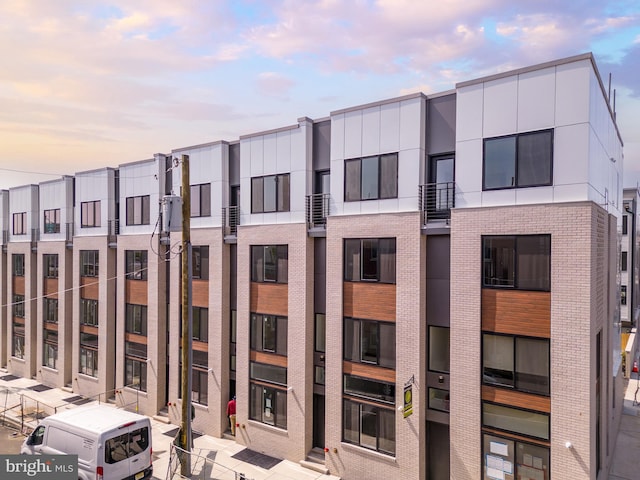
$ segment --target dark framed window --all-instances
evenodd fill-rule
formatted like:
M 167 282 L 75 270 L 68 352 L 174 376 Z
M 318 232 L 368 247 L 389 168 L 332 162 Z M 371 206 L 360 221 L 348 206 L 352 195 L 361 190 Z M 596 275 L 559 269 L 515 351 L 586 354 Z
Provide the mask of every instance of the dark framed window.
M 141 196 L 126 197 L 126 225 L 150 225 L 150 195 Z
M 552 185 L 553 149 L 553 131 L 549 130 L 539 131 L 486 139 L 484 141 L 483 190 L 530 187 Z
M 14 213 L 12 217 L 12 225 L 13 229 L 12 231 L 13 235 L 23 235 L 27 233 L 27 216 L 26 212 L 20 212 L 18 213 Z
M 396 238 L 370 238 L 368 239 L 344 239 L 344 277 L 345 281 L 359 282 L 375 282 L 396 284 Z
M 93 326 L 98 327 L 98 300 L 80 298 L 80 324 L 83 325 Z
M 284 387 L 287 387 L 287 368 L 275 365 L 255 362 L 250 362 L 250 378 L 257 381 L 264 382 Z
M 125 256 L 126 266 L 126 275 L 128 279 L 135 280 L 147 280 L 148 276 L 148 254 L 147 250 L 126 250 Z
M 25 318 L 25 296 L 21 294 L 13 294 L 12 311 L 12 317 Z
M 56 369 L 57 367 L 58 345 L 58 332 L 54 330 L 43 329 L 43 365 L 49 368 Z
M 511 433 L 544 440 L 549 440 L 550 436 L 550 418 L 549 414 L 530 410 L 521 409 L 489 402 L 483 400 L 482 405 L 482 423 L 484 427 L 500 430 Z
M 207 280 L 209 279 L 209 246 L 192 246 L 192 278 L 196 279 Z
M 287 391 L 283 389 L 277 388 L 262 384 L 250 382 L 250 419 L 282 429 L 287 429 Z
M 483 438 L 482 458 L 483 468 L 483 480 L 492 480 L 498 476 L 506 478 L 525 478 L 550 480 L 550 448 L 517 440 L 484 433 Z M 505 466 L 511 473 L 507 475 L 504 471 Z M 503 470 L 496 470 L 496 466 L 502 466 Z
M 45 278 L 58 278 L 58 254 L 43 254 L 43 272 Z
M 524 235 L 522 236 L 483 236 L 483 287 L 493 287 L 510 288 L 522 290 L 550 291 L 551 255 L 551 235 Z
M 141 343 L 125 341 L 125 386 L 142 391 L 147 391 L 147 345 Z
M 428 408 L 445 412 L 449 412 L 450 406 L 450 391 L 429 387 L 428 390 Z
M 398 194 L 398 153 L 391 153 L 382 155 L 345 160 L 344 185 L 344 198 L 345 202 L 355 201 L 397 198 Z
M 316 313 L 315 316 L 314 339 L 314 352 L 326 353 L 326 315 L 324 314 Z
M 192 338 L 199 341 L 204 342 L 208 342 L 208 308 L 198 307 L 192 307 Z
M 450 329 L 447 327 L 429 326 L 429 370 L 442 373 L 449 373 L 450 369 Z
M 202 405 L 208 405 L 208 377 L 209 373 L 208 366 L 208 352 L 200 350 L 193 350 L 192 354 L 193 358 L 191 384 L 191 398 L 193 402 Z M 180 368 L 178 378 L 178 397 L 182 399 L 182 361 L 179 362 Z M 181 359 L 181 348 L 180 351 L 179 349 Z
M 236 347 L 237 325 L 237 310 L 231 310 L 230 313 L 230 370 L 234 372 L 236 371 Z
M 254 177 L 251 179 L 252 191 L 252 213 L 286 212 L 290 210 L 290 183 L 289 174 L 274 175 L 259 177 Z
M 98 201 L 81 202 L 81 228 L 97 227 L 101 227 L 101 200 L 96 200 Z
M 390 455 L 395 455 L 396 444 L 395 439 L 395 408 L 384 408 L 369 404 L 357 402 L 343 398 L 343 417 L 342 436 L 344 442 L 349 443 Z
M 51 209 L 47 210 L 44 210 L 44 234 L 60 233 L 60 209 Z
M 344 359 L 352 362 L 372 364 L 388 368 L 395 368 L 396 356 L 396 340 L 395 323 L 391 322 L 374 321 L 349 318 L 344 318 L 344 337 L 343 341 L 344 349 Z
M 521 391 L 545 395 L 550 395 L 550 348 L 548 339 L 544 339 L 487 333 L 483 333 L 482 338 L 483 360 L 482 367 L 484 384 L 510 388 Z
M 395 403 L 395 384 L 390 383 L 378 380 L 360 377 L 348 374 L 343 374 L 343 391 L 345 395 L 355 396 L 367 400 L 375 401 L 391 405 Z
M 623 235 L 627 235 L 628 233 L 628 215 L 623 215 L 622 218 L 622 233 Z
M 625 285 L 621 285 L 621 292 L 620 297 L 621 305 L 627 305 L 627 286 Z
M 12 349 L 11 355 L 16 358 L 24 358 L 25 352 L 25 329 L 23 324 L 19 324 L 13 323 Z
M 58 323 L 58 299 L 45 297 L 43 300 L 43 319 L 45 322 L 54 323 Z
M 99 251 L 95 250 L 80 250 L 80 275 L 87 277 L 97 277 L 99 273 Z
M 110 464 L 114 464 L 135 456 L 146 450 L 150 444 L 150 434 L 148 426 L 115 436 L 106 440 L 105 445 L 105 456 L 104 463 Z
M 273 315 L 267 315 L 251 313 L 250 336 L 250 348 L 255 351 L 274 353 L 280 355 L 287 355 L 287 332 L 288 334 L 287 318 Z
M 621 252 L 621 271 L 626 272 L 628 267 L 628 252 L 623 252 L 625 251 Z
M 147 334 L 147 305 L 132 304 L 128 303 L 125 306 L 125 332 L 146 336 Z
M 206 184 L 191 185 L 191 196 L 190 200 L 191 208 L 191 217 L 207 217 L 211 216 L 211 183 L 204 183 Z
M 97 378 L 98 372 L 98 336 L 84 333 L 81 333 L 80 338 L 80 364 L 79 369 L 80 373 Z
M 263 282 L 288 283 L 288 245 L 253 245 L 251 248 L 251 281 L 256 282 Z
M 25 254 L 12 254 L 12 270 L 13 276 L 21 276 L 21 277 L 25 275 Z

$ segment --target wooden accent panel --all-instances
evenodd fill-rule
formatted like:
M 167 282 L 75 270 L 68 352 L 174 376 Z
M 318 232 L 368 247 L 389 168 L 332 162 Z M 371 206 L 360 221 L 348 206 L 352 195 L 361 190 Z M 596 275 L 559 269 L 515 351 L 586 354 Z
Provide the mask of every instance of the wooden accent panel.
M 58 324 L 49 322 L 45 322 L 44 325 L 45 330 L 58 332 Z
M 81 290 L 80 295 L 81 298 L 88 299 L 99 300 L 99 282 L 97 277 L 80 277 Z
M 395 370 L 365 364 L 348 362 L 349 361 L 343 361 L 343 373 L 352 375 L 391 383 L 395 383 L 396 375 Z
M 193 350 L 203 352 L 208 352 L 208 344 L 209 343 L 200 341 L 194 340 L 193 339 L 192 346 Z
M 284 284 L 268 283 L 252 282 L 250 290 L 250 312 L 278 315 L 284 316 L 288 316 L 288 285 Z
M 525 291 L 493 289 L 482 289 L 482 329 L 500 333 L 550 338 L 551 307 L 550 303 L 551 297 L 550 292 Z
M 58 278 L 45 278 L 43 287 L 44 293 L 47 297 L 52 298 L 58 298 Z
M 199 307 L 209 308 L 209 280 L 193 279 L 192 282 L 192 305 Z
M 13 316 L 12 319 L 13 323 L 16 324 L 21 325 L 25 325 L 25 318 L 21 317 L 17 317 Z
M 23 276 L 14 276 L 13 279 L 12 284 L 13 282 L 12 289 L 14 294 L 18 294 L 23 295 L 25 294 L 25 277 Z
M 125 286 L 125 302 L 133 304 L 146 305 L 148 304 L 148 282 L 139 280 L 131 280 L 127 279 Z
M 146 336 L 137 334 L 129 333 L 125 333 L 125 341 L 130 342 L 142 344 L 146 344 L 148 343 L 147 338 Z
M 360 282 L 343 282 L 343 315 L 346 317 L 392 321 L 396 321 L 396 285 L 392 284 Z
M 267 353 L 263 352 L 251 351 L 250 354 L 250 360 L 255 362 L 273 365 L 281 367 L 287 368 L 287 364 L 288 358 L 285 356 Z
M 98 335 L 99 331 L 98 327 L 91 326 L 87 325 L 81 325 L 79 330 L 83 333 L 93 334 L 94 335 Z
M 550 397 L 543 396 L 510 390 L 484 385 L 482 387 L 482 400 L 516 407 L 548 413 L 550 413 Z

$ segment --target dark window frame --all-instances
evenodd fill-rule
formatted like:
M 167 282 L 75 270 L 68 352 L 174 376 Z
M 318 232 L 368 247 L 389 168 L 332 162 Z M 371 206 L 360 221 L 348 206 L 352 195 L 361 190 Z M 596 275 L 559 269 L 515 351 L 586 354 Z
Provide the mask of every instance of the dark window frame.
M 84 325 L 94 327 L 99 327 L 98 300 L 94 299 L 90 299 L 80 298 L 80 325 Z
M 43 299 L 43 321 L 49 323 L 58 323 L 58 299 L 45 297 Z
M 397 152 L 393 152 L 383 154 L 357 158 L 345 159 L 344 164 L 344 180 L 343 184 L 344 198 L 344 202 L 354 202 L 376 200 L 382 200 L 398 198 L 399 156 Z M 377 162 L 377 189 L 374 196 L 362 198 L 363 175 L 362 167 L 363 161 L 371 161 L 375 159 Z M 395 177 L 392 181 L 391 189 L 392 193 L 388 195 L 384 193 L 386 176 L 383 180 L 383 168 L 382 163 L 385 158 L 391 158 L 395 160 Z M 351 171 L 355 171 L 348 168 L 348 164 L 358 164 L 358 191 L 350 195 L 349 192 L 349 176 Z
M 343 280 L 349 282 L 368 282 L 392 284 L 396 284 L 397 250 L 397 239 L 394 237 L 383 237 L 379 238 L 343 238 Z M 382 255 L 393 256 L 393 265 L 386 268 L 382 265 Z M 358 265 L 356 269 L 356 253 Z
M 60 208 L 56 209 L 50 209 L 44 210 L 43 215 L 44 234 L 49 234 L 60 233 L 60 217 L 61 219 Z
M 58 332 L 55 330 L 49 330 L 45 328 L 43 331 L 43 358 L 42 362 L 43 366 L 48 368 L 57 369 L 58 351 Z
M 143 225 L 150 225 L 150 195 L 143 195 L 141 196 L 132 196 L 126 198 L 126 226 Z
M 626 272 L 628 269 L 628 252 L 624 251 L 622 251 L 621 254 L 621 270 L 622 272 Z
M 378 452 L 385 455 L 396 456 L 396 432 L 395 417 L 396 413 L 394 408 L 385 408 L 381 406 L 355 401 L 352 399 L 343 398 L 342 405 L 342 421 L 341 430 L 342 442 L 356 445 L 361 448 Z M 375 448 L 363 443 L 362 439 L 363 415 L 363 408 L 370 409 L 369 413 L 375 415 L 375 435 L 376 443 Z M 391 416 L 391 420 L 389 423 L 393 430 L 393 451 L 382 448 L 380 441 L 383 429 L 381 425 L 382 417 L 381 412 L 384 412 L 384 416 Z M 347 423 L 353 418 L 347 414 L 351 408 L 357 408 L 357 422 L 352 426 L 357 427 L 358 442 L 346 436 Z
M 290 174 L 288 173 L 251 177 L 251 214 L 265 213 L 286 212 L 290 212 Z M 275 184 L 273 191 L 274 198 L 271 198 L 271 191 L 267 191 L 264 187 L 265 181 L 271 181 L 272 179 Z M 274 209 L 264 207 L 267 202 L 270 206 L 273 202 Z
M 93 347 L 86 346 L 81 344 L 79 354 L 80 358 L 79 365 L 79 373 L 89 376 L 94 377 L 94 378 L 98 376 L 99 360 L 98 353 L 98 349 Z M 84 360 L 84 366 L 83 363 L 83 358 Z
M 210 250 L 208 245 L 204 245 L 200 246 L 192 246 L 192 279 L 209 280 L 209 252 Z
M 18 212 L 12 214 L 12 235 L 27 235 L 27 212 Z
M 101 226 L 101 200 L 95 200 L 93 201 L 81 202 L 81 228 L 92 228 Z
M 80 263 L 80 277 L 98 277 L 99 273 L 99 250 L 80 250 Z
M 345 317 L 343 319 L 343 359 L 350 362 L 371 365 L 384 368 L 396 369 L 397 346 L 396 345 L 397 341 L 395 333 L 396 326 L 394 322 Z M 364 326 L 375 329 L 376 340 L 375 351 L 375 360 L 369 360 L 365 358 L 367 355 L 363 349 L 368 347 L 363 347 L 364 331 Z M 385 328 L 393 329 L 394 339 L 392 346 L 393 353 L 391 362 L 383 362 L 383 351 L 387 351 L 383 347 L 381 340 L 387 338 L 391 331 L 387 330 L 384 334 L 380 331 Z M 353 337 L 347 338 L 350 332 Z M 353 352 L 356 348 L 358 352 Z
M 145 336 L 147 336 L 148 314 L 148 305 L 125 303 L 125 332 Z
M 481 424 L 483 428 L 488 428 L 494 431 L 536 440 L 541 441 L 550 441 L 551 431 L 551 413 L 539 411 L 536 410 L 523 408 L 508 404 L 504 404 L 492 401 L 482 400 L 481 405 Z M 524 432 L 516 430 L 508 430 L 495 425 L 487 424 L 485 418 L 485 413 L 484 406 L 489 405 L 498 407 L 542 416 L 547 418 L 547 427 L 546 436 L 542 437 L 537 436 Z
M 18 294 L 14 293 L 12 301 L 12 316 L 19 318 L 25 318 L 25 294 Z
M 43 254 L 43 273 L 45 278 L 49 278 L 53 279 L 58 278 L 59 268 L 59 258 L 58 254 Z
M 148 277 L 148 250 L 125 250 L 125 271 L 127 279 L 132 280 L 146 281 Z
M 266 424 L 278 429 L 287 430 L 287 415 L 288 399 L 287 390 L 270 384 L 259 382 L 250 381 L 249 390 L 249 416 L 250 420 Z M 273 421 L 265 421 L 264 414 L 269 409 L 269 414 L 273 416 Z M 259 390 L 260 405 L 255 405 L 254 401 Z M 271 407 L 266 407 L 266 394 L 269 394 Z M 283 414 L 279 413 L 283 410 Z
M 284 284 L 288 283 L 288 245 L 251 245 L 250 249 L 251 257 L 251 281 L 259 283 L 275 283 Z M 269 257 L 272 261 L 267 263 L 266 259 Z
M 190 185 L 191 199 L 191 209 L 190 214 L 191 218 L 207 217 L 211 217 L 211 183 L 198 184 Z
M 283 356 L 287 356 L 288 350 L 288 317 L 284 316 L 259 313 L 255 312 L 250 312 L 250 349 L 253 351 L 261 352 Z M 265 325 L 268 321 L 273 323 L 273 337 L 269 343 L 273 342 L 273 348 L 265 348 Z M 283 333 L 280 331 L 284 326 L 285 332 Z
M 627 286 L 625 285 L 621 285 L 620 296 L 620 304 L 623 305 L 627 305 Z
M 25 277 L 25 254 L 12 254 L 12 273 L 14 277 Z

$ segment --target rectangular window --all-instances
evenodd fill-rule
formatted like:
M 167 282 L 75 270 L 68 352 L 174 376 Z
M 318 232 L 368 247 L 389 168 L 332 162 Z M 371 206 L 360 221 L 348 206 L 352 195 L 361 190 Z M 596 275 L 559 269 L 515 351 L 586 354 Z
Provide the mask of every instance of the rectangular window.
M 287 368 L 274 365 L 254 362 L 250 362 L 250 379 L 270 383 L 277 385 L 282 386 L 287 386 Z
M 483 426 L 508 432 L 515 434 L 520 434 L 545 440 L 549 440 L 550 434 L 550 423 L 548 414 L 514 408 L 482 401 L 482 418 Z
M 290 210 L 290 195 L 289 174 L 278 174 L 269 176 L 251 178 L 252 186 L 252 213 L 286 212 Z
M 13 235 L 23 235 L 27 233 L 26 218 L 26 212 L 21 212 L 19 213 L 14 213 L 12 217 L 13 223 Z
M 483 190 L 530 187 L 537 186 L 552 185 L 553 143 L 553 130 L 525 133 L 501 137 L 484 139 L 484 146 Z
M 60 233 L 60 209 L 51 209 L 47 210 L 44 210 L 44 234 Z
M 550 359 L 549 340 L 514 336 L 483 333 L 483 383 L 498 386 L 506 387 L 521 391 L 545 395 L 550 395 Z
M 210 182 L 205 184 L 191 185 L 191 196 L 190 200 L 191 208 L 191 217 L 207 217 L 211 216 L 211 186 Z
M 287 429 L 287 391 L 282 389 L 274 388 L 260 384 L 250 383 L 250 419 L 282 429 Z
M 621 252 L 621 271 L 626 272 L 628 267 L 628 252 Z
M 13 304 L 12 313 L 13 317 L 24 318 L 25 316 L 25 296 L 20 294 L 13 294 Z
M 395 384 L 393 384 L 381 381 L 344 374 L 344 387 L 343 392 L 348 395 L 356 396 L 365 399 L 377 401 L 382 403 L 391 404 L 395 403 Z
M 135 280 L 147 280 L 148 276 L 148 254 L 147 250 L 126 250 L 125 258 L 126 264 L 126 275 L 128 279 Z
M 12 268 L 13 276 L 21 276 L 21 277 L 25 275 L 25 254 L 12 254 Z
M 621 285 L 621 292 L 620 297 L 621 301 L 621 305 L 627 305 L 627 286 L 625 285 Z
M 344 280 L 355 282 L 377 282 L 395 284 L 396 280 L 396 238 L 383 238 L 377 239 L 374 238 L 370 239 L 344 239 Z
M 483 287 L 495 287 L 512 288 L 522 290 L 550 291 L 551 247 L 551 235 L 526 235 L 522 236 L 483 236 Z
M 43 329 L 43 365 L 50 368 L 55 369 L 57 364 L 58 344 L 58 332 L 53 330 Z
M 130 304 L 128 302 L 125 307 L 125 332 L 146 336 L 147 334 L 147 305 Z
M 80 324 L 83 325 L 93 326 L 98 327 L 98 300 L 80 298 Z
M 81 336 L 80 359 L 80 373 L 93 377 L 97 377 L 98 373 L 98 352 L 97 347 L 92 347 L 82 345 L 82 334 Z M 97 336 L 95 342 L 97 346 Z
M 344 351 L 344 359 L 352 362 L 372 364 L 388 368 L 395 368 L 396 345 L 395 323 L 345 318 L 344 321 L 344 337 L 343 341 Z
M 256 282 L 265 282 L 288 283 L 288 245 L 270 245 L 266 246 L 260 245 L 253 245 L 251 248 L 251 281 Z
M 81 202 L 81 228 L 96 227 L 101 227 L 101 200 L 96 200 L 98 201 Z
M 142 391 L 147 391 L 147 345 L 133 342 L 125 342 L 125 386 Z
M 209 279 L 209 246 L 192 246 L 192 278 L 196 279 L 207 280 Z
M 104 463 L 111 464 L 117 463 L 140 454 L 148 448 L 150 444 L 150 433 L 148 427 L 144 427 L 107 439 L 105 443 L 105 456 Z
M 622 218 L 622 233 L 623 235 L 627 235 L 628 233 L 628 215 L 623 215 Z
M 58 254 L 43 254 L 43 271 L 45 278 L 58 278 Z
M 201 307 L 192 307 L 192 338 L 199 341 L 204 342 L 208 342 L 208 309 Z
M 398 194 L 398 153 L 392 153 L 383 155 L 361 158 L 345 160 L 345 201 L 356 201 L 397 198 Z
M 315 339 L 314 344 L 314 350 L 317 352 L 324 353 L 326 350 L 326 314 L 315 314 L 315 326 L 314 335 Z
M 43 302 L 43 321 L 51 323 L 58 323 L 58 299 L 44 297 Z
M 287 324 L 287 318 L 271 315 L 267 315 L 251 313 L 250 336 L 250 349 L 257 351 L 273 353 L 280 355 L 287 355 L 287 335 L 288 331 Z
M 395 455 L 395 409 L 383 408 L 373 405 L 355 402 L 344 398 L 343 403 L 343 426 L 342 433 L 343 441 L 349 443 L 390 455 Z
M 196 367 L 194 363 L 194 367 L 192 370 L 192 376 L 191 387 L 192 391 L 191 398 L 193 402 L 202 405 L 208 405 L 208 376 L 209 374 L 205 366 L 205 370 Z
M 143 196 L 127 197 L 126 200 L 126 225 L 150 225 L 150 196 L 148 195 Z
M 25 348 L 24 326 L 22 324 L 21 333 L 20 335 L 19 330 L 14 324 L 14 333 L 12 339 L 12 356 L 16 358 L 24 358 Z
M 236 371 L 236 346 L 237 324 L 237 314 L 236 310 L 231 310 L 230 315 L 230 369 L 232 371 Z
M 429 370 L 432 371 L 444 373 L 449 373 L 450 363 L 450 332 L 449 328 L 445 327 L 429 326 Z
M 449 412 L 450 404 L 450 395 L 449 391 L 429 387 L 428 391 L 429 393 L 428 402 L 428 406 L 430 409 L 437 410 L 445 412 Z
M 491 480 L 497 478 L 530 479 L 539 479 L 550 480 L 550 473 L 549 448 L 492 435 L 484 434 L 482 455 L 483 459 L 483 480 Z M 504 470 L 505 465 L 512 473 L 505 476 Z M 498 470 L 496 466 L 502 466 L 503 470 Z
M 99 251 L 95 250 L 80 250 L 80 275 L 87 277 L 97 277 L 99 273 Z

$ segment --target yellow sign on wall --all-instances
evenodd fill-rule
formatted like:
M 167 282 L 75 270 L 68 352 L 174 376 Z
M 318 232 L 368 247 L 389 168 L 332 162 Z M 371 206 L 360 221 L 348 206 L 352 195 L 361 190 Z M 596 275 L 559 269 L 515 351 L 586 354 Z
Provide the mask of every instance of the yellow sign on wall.
M 404 404 L 403 413 L 405 419 L 413 413 L 412 404 L 412 384 L 404 386 Z

